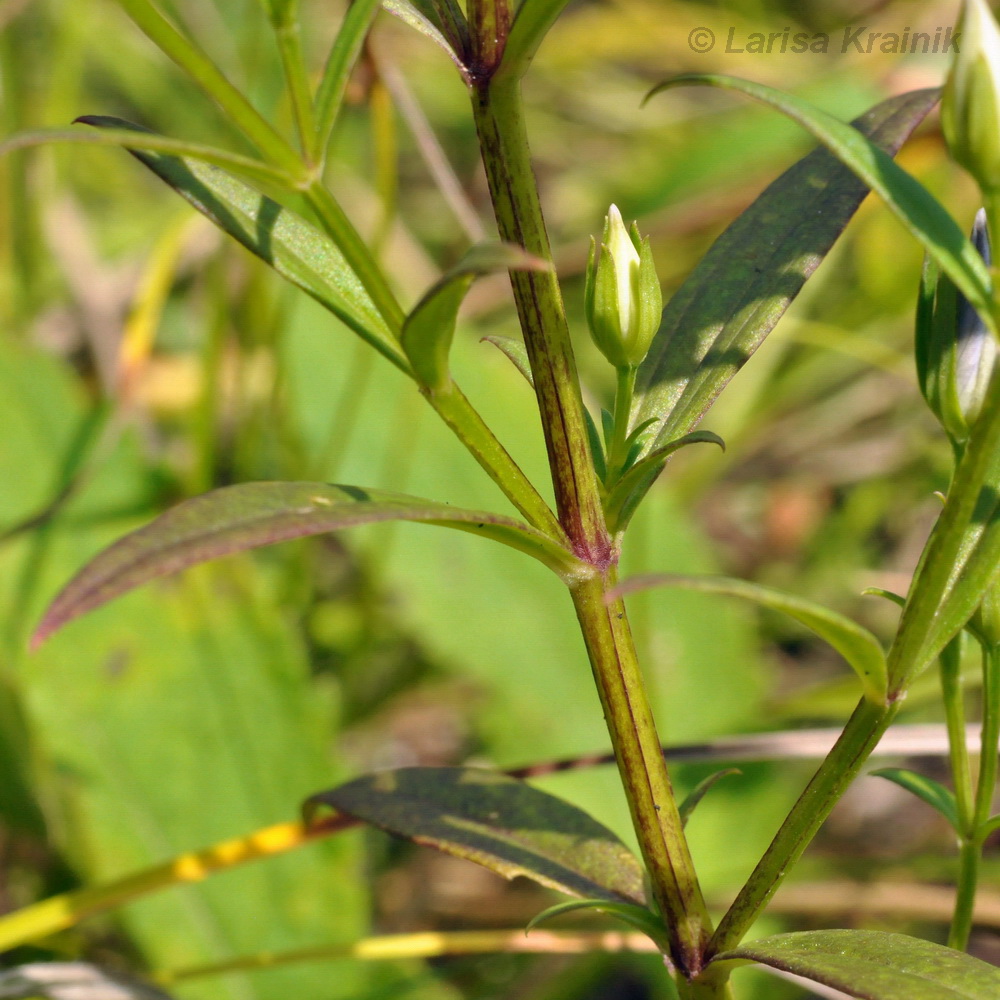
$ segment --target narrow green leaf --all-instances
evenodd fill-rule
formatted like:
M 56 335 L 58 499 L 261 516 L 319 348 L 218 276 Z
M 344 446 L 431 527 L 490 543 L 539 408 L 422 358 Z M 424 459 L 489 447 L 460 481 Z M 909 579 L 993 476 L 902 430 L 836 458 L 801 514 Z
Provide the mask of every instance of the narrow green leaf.
M 547 270 L 548 263 L 511 244 L 478 244 L 469 249 L 460 261 L 430 288 L 405 320 L 401 335 L 401 343 L 420 384 L 432 391 L 443 389 L 450 381 L 448 358 L 460 307 L 474 279 L 479 276 L 504 270 Z
M 956 798 L 953 792 L 934 779 L 905 768 L 888 767 L 869 772 L 874 776 L 883 777 L 913 794 L 941 814 L 955 830 L 959 830 L 959 821 Z
M 980 832 L 983 839 L 1000 830 L 1000 815 L 992 817 L 985 823 Z
M 347 10 L 328 57 L 315 100 L 317 127 L 317 147 L 321 154 L 325 153 L 340 111 L 351 71 L 356 63 L 368 33 L 381 5 L 381 0 L 353 0 Z
M 534 379 L 531 370 L 526 348 L 521 340 L 495 335 L 486 335 L 482 340 L 493 344 L 511 361 L 530 386 L 534 387 Z
M 688 433 L 677 439 L 659 447 L 632 465 L 614 485 L 606 503 L 606 512 L 611 529 L 616 532 L 624 530 L 638 506 L 665 467 L 670 456 L 679 449 L 695 443 L 714 443 L 725 452 L 725 441 L 715 433 L 707 430 L 696 430 Z M 651 419 L 639 426 L 644 427 L 656 420 Z
M 569 0 L 522 0 L 513 22 L 497 75 L 516 79 L 524 75 L 545 36 L 569 2 Z
M 770 185 L 745 212 L 727 228 L 667 304 L 659 331 L 638 373 L 633 421 L 655 417 L 662 423 L 651 448 L 679 438 L 695 426 L 724 387 L 761 344 L 829 250 L 867 192 L 866 186 L 823 148 L 810 153 Z M 854 121 L 855 127 L 888 152 L 895 153 L 937 100 L 938 91 L 924 90 L 888 99 Z
M 757 962 L 842 991 L 861 1000 L 985 1000 L 1000 996 L 1000 969 L 956 950 L 905 935 L 875 931 L 847 930 L 820 930 L 777 935 L 751 942 L 717 956 L 716 961 L 722 962 L 731 960 Z
M 425 4 L 418 5 L 407 0 L 382 0 L 382 7 L 387 11 L 433 41 L 443 49 L 454 62 L 464 78 L 468 79 L 468 68 L 465 64 L 461 51 L 454 46 L 444 32 L 438 18 L 432 17 Z
M 890 601 L 900 607 L 905 607 L 905 597 L 881 587 L 868 587 L 861 592 L 865 596 L 878 596 Z
M 595 897 L 615 903 L 643 903 L 643 870 L 637 859 L 612 832 L 575 806 L 498 772 L 480 768 L 413 767 L 367 775 L 339 787 L 310 797 L 304 806 L 307 819 L 325 805 L 402 837 L 478 863 L 509 879 L 521 875 L 572 896 Z
M 229 486 L 183 502 L 142 528 L 125 536 L 87 564 L 56 598 L 33 636 L 34 647 L 63 624 L 150 580 L 230 553 L 361 524 L 390 520 L 423 522 L 452 527 L 495 540 L 532 555 L 561 574 L 582 568 L 574 556 L 544 534 L 512 518 L 488 512 L 474 511 L 392 492 L 316 483 L 288 482 L 259 482 Z
M 215 167 L 201 163 L 189 157 L 179 157 L 131 148 L 130 152 L 198 210 L 291 282 L 308 293 L 403 371 L 409 372 L 409 366 L 380 314 L 338 248 L 322 233 L 299 216 Z M 143 129 L 123 120 L 101 116 L 87 116 L 79 120 L 101 128 L 109 127 L 147 134 Z
M 18 132 L 0 142 L 0 156 L 18 150 L 50 143 L 70 143 L 142 150 L 190 158 L 222 168 L 251 180 L 288 187 L 296 182 L 294 177 L 277 168 L 250 157 L 205 145 L 172 138 L 141 130 L 136 125 L 126 127 L 103 127 L 99 129 L 47 128 Z M 85 117 L 76 120 L 81 124 L 101 124 L 106 121 L 118 124 L 118 119 Z
M 587 900 L 573 900 L 553 905 L 533 917 L 525 927 L 526 934 L 542 923 L 557 916 L 584 909 L 590 909 L 612 916 L 637 929 L 651 939 L 665 952 L 670 949 L 662 919 L 645 907 L 627 903 L 614 903 L 598 899 Z
M 647 98 L 665 89 L 683 85 L 705 85 L 738 91 L 781 112 L 804 127 L 867 186 L 880 195 L 889 208 L 935 260 L 987 322 L 992 314 L 991 280 L 983 260 L 947 210 L 918 180 L 898 166 L 885 152 L 855 129 L 798 97 L 746 80 L 716 74 L 687 74 L 660 84 L 651 91 Z
M 844 657 L 860 678 L 867 698 L 877 704 L 884 704 L 888 685 L 885 654 L 879 641 L 871 632 L 839 613 L 795 595 L 785 593 L 769 587 L 734 578 L 705 576 L 701 577 L 666 574 L 654 574 L 630 578 L 614 589 L 613 594 L 626 594 L 659 586 L 671 586 L 744 598 L 791 616 L 828 643 Z
M 742 773 L 738 768 L 730 767 L 718 771 L 710 775 L 697 784 L 695 788 L 685 797 L 679 807 L 679 812 L 684 826 L 686 826 L 691 816 L 704 797 L 718 781 L 730 776 L 742 775 Z

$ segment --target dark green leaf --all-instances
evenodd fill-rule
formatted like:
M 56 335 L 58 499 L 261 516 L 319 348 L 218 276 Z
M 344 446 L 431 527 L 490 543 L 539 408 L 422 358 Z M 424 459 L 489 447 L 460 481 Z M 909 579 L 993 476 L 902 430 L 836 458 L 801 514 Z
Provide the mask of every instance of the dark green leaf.
M 248 549 L 355 525 L 390 520 L 407 520 L 449 526 L 496 540 L 531 554 L 554 569 L 572 570 L 576 558 L 542 533 L 511 518 L 487 512 L 472 511 L 396 493 L 318 483 L 260 482 L 230 486 L 183 502 L 144 527 L 124 537 L 95 558 L 61 591 L 38 627 L 32 643 L 36 646 L 61 625 L 156 577 L 174 573 L 198 563 Z
M 953 949 L 899 934 L 874 931 L 846 930 L 821 930 L 778 935 L 755 941 L 718 956 L 717 961 L 740 960 L 760 963 L 842 991 L 859 1000 L 986 1000 L 1000 996 L 1000 969 Z
M 879 704 L 884 703 L 887 689 L 886 657 L 879 641 L 871 632 L 839 613 L 795 595 L 750 582 L 728 577 L 696 577 L 666 574 L 652 574 L 626 580 L 616 589 L 616 593 L 625 594 L 658 586 L 674 586 L 744 598 L 794 618 L 836 649 L 856 672 L 862 683 L 866 697 Z
M 464 77 L 467 77 L 468 69 L 463 61 L 462 49 L 446 36 L 443 23 L 432 5 L 425 2 L 414 3 L 409 0 L 382 0 L 383 8 L 440 46 L 454 62 Z
M 131 153 L 196 208 L 284 277 L 308 293 L 401 369 L 408 371 L 408 365 L 397 343 L 356 276 L 337 247 L 322 233 L 300 217 L 219 169 L 192 159 L 132 149 Z M 141 133 L 146 131 L 124 120 L 100 116 L 87 116 L 79 121 L 102 128 L 130 129 Z
M 444 388 L 450 380 L 448 358 L 460 307 L 475 277 L 499 271 L 514 270 L 546 270 L 549 266 L 546 262 L 511 244 L 494 243 L 472 246 L 460 261 L 430 288 L 405 320 L 401 336 L 401 343 L 419 383 L 432 390 Z
M 613 833 L 575 806 L 514 779 L 488 769 L 416 767 L 372 774 L 309 798 L 305 805 L 307 818 L 323 805 L 353 816 L 396 835 L 474 861 L 507 878 L 523 875 L 551 888 L 576 896 L 594 897 L 613 902 L 643 903 L 643 871 L 638 861 Z
M 815 150 L 783 174 L 724 232 L 666 306 L 660 328 L 638 375 L 634 421 L 655 417 L 662 423 L 653 446 L 677 439 L 694 427 L 724 387 L 760 345 L 829 250 L 868 190 L 826 150 Z M 925 90 L 895 97 L 880 104 L 855 121 L 856 128 L 890 153 L 897 150 L 937 100 L 937 91 Z
M 660 84 L 649 96 L 667 88 L 682 85 L 705 85 L 738 91 L 781 112 L 804 127 L 872 190 L 878 193 L 889 209 L 922 245 L 986 320 L 992 315 L 991 279 L 982 258 L 946 209 L 918 180 L 896 165 L 884 151 L 853 128 L 798 97 L 746 80 L 717 74 L 688 74 Z
M 679 813 L 685 827 L 695 809 L 707 793 L 719 781 L 730 776 L 741 775 L 742 773 L 739 769 L 730 767 L 716 772 L 710 775 L 697 784 L 695 788 L 685 797 L 679 808 Z
M 956 831 L 960 827 L 955 794 L 936 780 L 908 769 L 891 767 L 875 770 L 870 773 L 874 776 L 883 777 L 910 792 L 930 806 L 943 816 Z
M 648 936 L 665 952 L 670 950 L 663 921 L 647 908 L 627 903 L 613 903 L 602 900 L 574 900 L 554 905 L 541 912 L 530 920 L 525 929 L 526 934 L 543 922 L 563 914 L 584 909 L 591 909 L 614 917 L 637 929 Z

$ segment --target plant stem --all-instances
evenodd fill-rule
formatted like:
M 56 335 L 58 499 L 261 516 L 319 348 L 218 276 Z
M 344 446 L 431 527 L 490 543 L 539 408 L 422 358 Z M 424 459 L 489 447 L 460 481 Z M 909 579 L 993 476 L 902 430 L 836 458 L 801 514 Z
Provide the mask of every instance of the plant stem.
M 316 161 L 315 144 L 317 140 L 315 118 L 307 71 L 304 63 L 298 22 L 294 20 L 275 26 L 275 33 L 299 144 L 306 166 L 311 169 Z
M 983 717 L 978 779 L 976 784 L 975 799 L 968 816 L 959 813 L 964 826 L 960 832 L 960 864 L 954 913 L 949 932 L 948 945 L 961 951 L 967 948 L 971 932 L 985 828 L 991 814 L 998 769 L 998 742 L 1000 738 L 1000 644 L 983 642 Z
M 967 948 L 971 931 L 980 860 L 981 846 L 976 838 L 963 837 L 960 842 L 960 860 L 955 905 L 947 942 L 949 947 L 963 951 Z
M 625 445 L 628 434 L 628 427 L 637 370 L 633 365 L 616 369 L 617 379 L 613 419 L 614 432 L 608 455 L 606 483 L 610 486 L 618 478 L 626 460 Z
M 537 395 L 555 491 L 559 519 L 578 556 L 594 566 L 594 572 L 571 586 L 571 593 L 591 663 L 636 832 L 651 880 L 653 895 L 665 919 L 673 959 L 683 979 L 694 977 L 704 966 L 704 952 L 711 926 L 670 784 L 622 600 L 607 604 L 604 597 L 614 582 L 616 557 L 607 530 L 589 444 L 580 389 L 557 274 L 552 271 L 512 272 L 511 279 Z M 551 262 L 551 253 L 532 168 L 517 79 L 496 82 L 478 78 L 473 87 L 473 110 L 500 236 Z M 721 986 L 701 996 L 724 997 Z
M 698 973 L 711 925 L 689 851 L 648 701 L 623 603 L 620 598 L 608 605 L 604 598 L 608 588 L 615 582 L 596 574 L 570 588 L 597 685 L 635 827 L 652 882 L 655 901 L 665 917 L 672 944 L 673 958 L 680 971 Z
M 962 632 L 943 649 L 940 658 L 940 675 L 949 745 L 949 762 L 955 791 L 957 812 L 962 828 L 960 835 L 971 828 L 974 821 L 973 786 L 967 743 L 964 692 L 961 675 L 961 644 Z
M 791 810 L 772 842 L 716 930 L 710 948 L 711 955 L 736 946 L 773 896 L 790 868 L 799 858 L 846 789 L 854 779 L 898 711 L 899 701 L 882 706 L 862 698 L 838 740 Z
M 554 486 L 558 516 L 578 556 L 600 567 L 607 567 L 613 559 L 611 542 L 606 529 L 598 484 L 594 473 L 575 362 L 557 276 L 554 269 L 545 271 L 514 271 L 510 276 L 534 381 Z M 519 246 L 550 262 L 551 252 L 532 169 L 517 80 L 501 86 L 483 82 L 473 87 L 473 109 L 500 237 Z
M 268 161 L 294 176 L 300 176 L 303 170 L 301 160 L 293 148 L 264 118 L 201 49 L 184 35 L 147 0 L 118 0 L 121 6 L 144 33 L 170 58 L 176 63 L 217 103 L 233 123 Z

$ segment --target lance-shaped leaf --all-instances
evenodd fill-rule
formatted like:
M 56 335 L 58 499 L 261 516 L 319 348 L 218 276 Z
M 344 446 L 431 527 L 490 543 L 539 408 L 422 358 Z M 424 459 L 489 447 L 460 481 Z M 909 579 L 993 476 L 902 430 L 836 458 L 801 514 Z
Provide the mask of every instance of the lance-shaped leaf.
M 814 150 L 777 179 L 720 236 L 666 306 L 659 331 L 638 375 L 632 424 L 656 417 L 661 426 L 651 447 L 662 445 L 692 430 L 728 382 L 757 349 L 822 260 L 867 193 L 867 188 L 826 150 Z M 937 100 L 937 91 L 926 90 L 895 97 L 878 105 L 854 122 L 855 127 L 889 152 L 895 153 Z
M 832 646 L 844 657 L 860 678 L 866 698 L 878 704 L 884 704 L 888 685 L 885 653 L 877 638 L 869 631 L 843 615 L 798 596 L 736 578 L 663 574 L 651 574 L 626 580 L 612 591 L 613 595 L 625 594 L 658 586 L 672 586 L 744 598 L 792 617 Z
M 402 370 L 410 369 L 399 347 L 367 293 L 335 244 L 306 220 L 221 170 L 188 157 L 180 157 L 131 148 L 132 154 L 209 219 L 299 288 L 303 289 Z M 85 116 L 79 121 L 102 128 L 129 129 L 144 134 L 145 130 L 124 120 L 102 116 Z
M 35 646 L 68 621 L 156 577 L 174 573 L 198 563 L 248 549 L 361 524 L 391 520 L 423 522 L 455 528 L 496 540 L 534 556 L 560 574 L 570 574 L 583 567 L 574 556 L 546 535 L 514 519 L 494 513 L 454 508 L 449 505 L 393 492 L 307 482 L 255 482 L 226 487 L 180 503 L 148 525 L 120 539 L 85 566 L 55 599 L 32 638 Z
M 450 382 L 448 359 L 460 307 L 475 277 L 506 270 L 546 270 L 551 265 L 512 244 L 495 243 L 472 246 L 462 259 L 429 289 L 405 320 L 401 336 L 401 343 L 419 383 L 432 391 L 442 389 Z
M 983 1000 L 1000 996 L 1000 969 L 956 950 L 905 935 L 875 931 L 847 930 L 820 930 L 777 935 L 754 941 L 719 955 L 715 961 L 722 962 L 733 960 L 755 962 L 798 975 L 863 1000 Z
M 742 773 L 738 768 L 730 767 L 715 772 L 698 783 L 680 804 L 678 809 L 682 822 L 685 827 L 694 811 L 708 792 L 721 780 L 727 777 L 741 775 Z
M 469 80 L 469 70 L 464 61 L 464 55 L 468 47 L 468 34 L 467 25 L 456 4 L 446 0 L 439 6 L 427 0 L 382 0 L 383 8 L 440 46 L 454 62 L 465 80 Z
M 874 776 L 885 778 L 916 796 L 944 817 L 955 830 L 959 829 L 959 819 L 955 794 L 940 783 L 931 778 L 908 769 L 907 768 L 880 768 L 870 773 Z
M 781 112 L 804 127 L 869 188 L 879 194 L 888 207 L 935 260 L 988 323 L 992 314 L 991 279 L 981 256 L 946 209 L 918 180 L 898 166 L 885 152 L 855 129 L 798 97 L 752 82 L 733 77 L 709 74 L 689 74 L 661 83 L 650 95 L 674 86 L 693 84 L 736 90 Z
M 307 819 L 325 805 L 396 835 L 474 861 L 507 878 L 523 876 L 570 895 L 616 902 L 644 903 L 643 870 L 637 859 L 610 830 L 573 805 L 503 774 L 482 768 L 415 767 L 382 772 L 362 777 L 334 789 L 310 797 L 304 805 Z

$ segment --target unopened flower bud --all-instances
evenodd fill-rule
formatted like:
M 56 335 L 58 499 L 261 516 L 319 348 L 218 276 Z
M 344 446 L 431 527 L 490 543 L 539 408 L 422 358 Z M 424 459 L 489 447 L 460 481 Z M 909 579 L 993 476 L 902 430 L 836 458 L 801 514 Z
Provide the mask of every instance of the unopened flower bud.
M 967 438 L 971 427 L 981 411 L 999 350 L 996 339 L 978 314 L 946 274 L 939 272 L 934 264 L 928 261 L 922 279 L 916 326 L 916 354 L 919 383 L 924 397 L 954 443 L 960 446 Z M 985 211 L 979 210 L 971 234 L 971 240 L 988 267 L 991 263 L 991 251 Z
M 592 240 L 586 276 L 585 308 L 588 324 L 595 343 L 612 365 L 619 369 L 638 366 L 645 356 L 659 326 L 662 309 L 662 298 L 648 237 L 642 240 L 635 224 L 627 231 L 618 208 L 613 204 L 609 209 L 600 246 Z
M 944 134 L 954 159 L 971 173 L 983 191 L 989 193 L 1000 192 L 1000 31 L 986 0 L 966 0 L 960 24 L 960 49 L 956 54 L 943 94 L 941 117 Z

